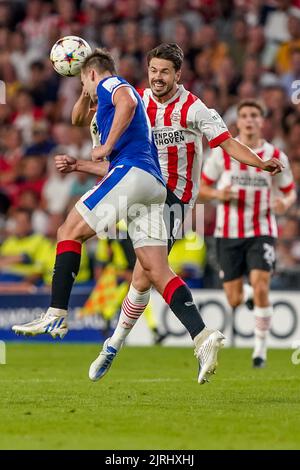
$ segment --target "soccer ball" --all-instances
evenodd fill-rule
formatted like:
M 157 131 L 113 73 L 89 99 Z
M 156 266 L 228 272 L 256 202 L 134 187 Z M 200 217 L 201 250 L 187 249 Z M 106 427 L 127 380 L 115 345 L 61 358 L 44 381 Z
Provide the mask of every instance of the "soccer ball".
M 92 53 L 91 47 L 89 45 L 85 40 L 79 37 L 75 36 L 67 36 L 58 40 L 53 46 L 50 53 L 50 59 L 54 68 L 60 75 L 67 76 L 74 76 L 79 75 L 82 64 L 86 57 Z

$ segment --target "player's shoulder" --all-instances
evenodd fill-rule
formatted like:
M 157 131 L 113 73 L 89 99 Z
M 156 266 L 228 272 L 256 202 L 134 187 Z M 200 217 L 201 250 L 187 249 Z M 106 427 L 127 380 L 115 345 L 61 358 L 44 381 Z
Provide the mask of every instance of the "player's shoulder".
M 123 78 L 119 76 L 111 76 L 101 81 L 98 86 L 98 91 L 102 92 L 105 91 L 111 94 L 121 85 L 126 85 L 130 86 L 128 82 Z

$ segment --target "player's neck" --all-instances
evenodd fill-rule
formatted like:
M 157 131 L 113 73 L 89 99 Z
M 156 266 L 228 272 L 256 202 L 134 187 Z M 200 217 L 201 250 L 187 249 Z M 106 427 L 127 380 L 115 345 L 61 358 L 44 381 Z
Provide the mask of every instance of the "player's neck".
M 177 84 L 165 95 L 160 97 L 153 95 L 156 101 L 162 104 L 167 102 L 167 101 L 171 100 L 173 96 L 175 96 L 178 91 L 179 87 Z
M 248 147 L 252 149 L 256 149 L 262 147 L 263 143 L 263 139 L 262 139 L 261 135 L 244 135 L 240 134 L 239 136 L 239 140 L 244 144 L 248 146 Z
M 100 74 L 98 74 L 97 79 L 99 80 L 98 83 L 105 79 L 110 77 L 112 76 L 111 72 L 107 71 L 104 72 Z

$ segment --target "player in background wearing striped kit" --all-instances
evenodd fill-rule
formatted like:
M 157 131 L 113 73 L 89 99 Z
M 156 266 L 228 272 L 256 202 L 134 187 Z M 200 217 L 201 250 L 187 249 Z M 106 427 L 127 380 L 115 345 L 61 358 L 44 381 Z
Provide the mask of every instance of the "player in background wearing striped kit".
M 275 240 L 277 236 L 277 228 L 274 214 L 282 215 L 296 200 L 293 178 L 287 156 L 262 138 L 262 130 L 264 115 L 263 105 L 255 100 L 244 100 L 238 106 L 237 126 L 239 130 L 239 141 L 253 149 L 264 161 L 274 157 L 284 164 L 283 172 L 273 177 L 257 168 L 251 168 L 230 158 L 230 152 L 220 148 L 214 149 L 204 164 L 200 193 L 201 199 L 205 201 L 214 199 L 218 201 L 215 235 L 217 242 L 217 251 L 220 268 L 220 276 L 229 303 L 234 309 L 251 298 L 254 302 L 255 330 L 255 344 L 252 358 L 254 367 L 264 367 L 266 363 L 267 347 L 267 335 L 270 328 L 273 310 L 269 298 L 270 280 L 275 261 Z M 250 285 L 244 284 L 244 275 L 249 275 Z
M 186 90 L 182 85 L 178 85 L 183 61 L 183 52 L 177 44 L 162 44 L 148 53 L 148 68 L 150 88 L 140 92 L 144 102 L 152 127 L 158 151 L 160 163 L 164 179 L 167 183 L 167 193 L 166 206 L 181 206 L 183 214 L 186 207 L 192 207 L 198 194 L 200 169 L 202 162 L 202 135 L 206 136 L 212 148 L 220 145 L 245 164 L 250 164 L 272 173 L 280 172 L 280 165 L 275 159 L 264 163 L 250 149 L 231 137 L 223 121 L 216 111 L 208 109 L 201 100 Z M 128 308 L 141 303 L 144 292 L 150 292 L 150 282 L 138 263 L 134 269 L 133 283 L 123 305 L 117 328 L 108 343 L 118 352 L 132 328 L 143 312 Z M 57 166 L 60 171 L 84 171 L 102 176 L 106 173 L 103 169 L 91 162 L 77 161 L 65 156 L 58 156 L 56 160 Z M 89 110 L 90 103 L 81 99 L 73 116 L 73 124 L 85 125 L 89 123 L 92 115 Z M 194 339 L 193 330 L 199 321 L 199 317 L 190 312 L 188 316 L 183 313 L 178 317 Z M 108 370 L 115 356 L 106 354 L 105 347 L 99 357 L 98 366 L 103 368 L 102 378 Z M 169 250 L 174 242 L 175 235 L 174 228 L 178 228 L 178 212 L 172 221 L 165 220 L 168 229 L 169 241 Z

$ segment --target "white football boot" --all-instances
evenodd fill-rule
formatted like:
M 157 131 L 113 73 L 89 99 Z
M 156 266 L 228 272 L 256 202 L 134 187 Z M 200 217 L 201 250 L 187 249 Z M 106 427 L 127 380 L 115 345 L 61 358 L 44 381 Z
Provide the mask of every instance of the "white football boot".
M 12 326 L 12 330 L 18 335 L 30 336 L 34 336 L 44 334 L 50 334 L 53 338 L 60 337 L 62 340 L 68 331 L 67 322 L 67 312 L 68 311 L 50 307 L 47 312 L 42 314 L 41 317 L 31 322 L 20 325 L 16 325 Z
M 209 377 L 214 374 L 217 367 L 217 357 L 219 350 L 224 346 L 225 337 L 220 331 L 216 330 L 206 330 L 204 334 L 203 342 L 199 345 L 198 349 L 195 349 L 195 355 L 199 362 L 198 383 L 203 384 L 208 381 Z
M 113 347 L 108 345 L 110 338 L 109 338 L 104 342 L 102 350 L 96 359 L 91 365 L 89 371 L 89 377 L 91 381 L 96 381 L 100 379 L 107 373 L 111 366 L 113 361 L 117 354 L 118 350 Z

